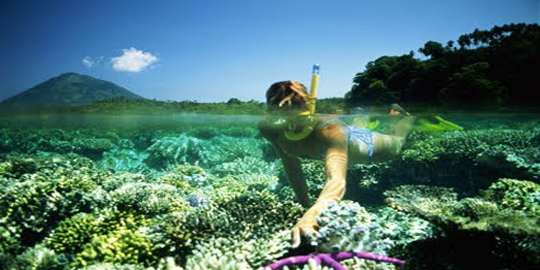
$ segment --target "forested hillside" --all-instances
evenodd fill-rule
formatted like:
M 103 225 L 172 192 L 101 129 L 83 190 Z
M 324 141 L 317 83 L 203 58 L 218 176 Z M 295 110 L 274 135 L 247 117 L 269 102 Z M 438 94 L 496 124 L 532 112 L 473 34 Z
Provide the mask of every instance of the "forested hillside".
M 352 89 L 345 96 L 348 107 L 384 105 L 395 102 L 413 105 L 461 109 L 483 108 L 500 109 L 506 107 L 533 107 L 538 103 L 537 84 L 538 68 L 534 68 L 540 59 L 540 26 L 536 24 L 510 24 L 501 26 L 496 26 L 489 30 L 476 30 L 471 33 L 462 35 L 455 41 L 448 41 L 446 45 L 433 41 L 426 42 L 423 48 L 418 49 L 422 56 L 416 57 L 415 52 L 399 56 L 383 56 L 367 64 L 366 69 L 355 76 Z

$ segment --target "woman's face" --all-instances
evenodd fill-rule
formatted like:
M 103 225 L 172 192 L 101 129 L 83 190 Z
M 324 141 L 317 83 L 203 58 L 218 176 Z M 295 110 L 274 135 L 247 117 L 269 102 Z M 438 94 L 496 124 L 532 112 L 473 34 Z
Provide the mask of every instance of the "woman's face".
M 296 116 L 303 112 L 307 110 L 302 108 L 294 106 L 284 106 L 280 107 L 276 105 L 268 105 L 267 113 L 276 115 L 285 116 Z

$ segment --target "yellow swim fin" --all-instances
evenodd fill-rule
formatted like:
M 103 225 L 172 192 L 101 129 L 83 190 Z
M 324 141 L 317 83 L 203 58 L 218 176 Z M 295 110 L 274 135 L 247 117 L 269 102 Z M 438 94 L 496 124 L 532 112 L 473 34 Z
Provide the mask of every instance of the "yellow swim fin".
M 380 124 L 380 120 L 379 119 L 375 119 L 371 121 L 370 121 L 367 126 L 366 128 L 371 130 L 375 130 Z
M 412 130 L 430 133 L 437 133 L 442 132 L 459 130 L 463 130 L 463 127 L 451 122 L 446 120 L 439 116 L 421 116 L 416 120 Z
M 372 118 L 364 116 L 359 116 L 361 117 L 356 117 L 352 120 L 351 125 L 354 126 L 361 128 L 364 128 L 372 130 L 376 129 L 380 124 L 380 120 L 376 118 Z

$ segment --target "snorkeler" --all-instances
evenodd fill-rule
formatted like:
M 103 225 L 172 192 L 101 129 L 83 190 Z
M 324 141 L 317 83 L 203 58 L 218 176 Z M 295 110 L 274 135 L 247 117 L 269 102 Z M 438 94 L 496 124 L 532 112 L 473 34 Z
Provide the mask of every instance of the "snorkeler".
M 319 236 L 316 218 L 326 207 L 330 201 L 340 201 L 343 197 L 345 192 L 347 163 L 383 162 L 395 157 L 399 154 L 407 136 L 410 132 L 415 119 L 400 107 L 393 107 L 397 113 L 407 115 L 396 124 L 393 135 L 387 135 L 375 132 L 371 130 L 350 125 L 335 117 L 328 116 L 320 117 L 314 114 L 313 101 L 308 94 L 305 85 L 293 80 L 274 83 L 268 90 L 266 94 L 268 109 L 268 114 L 265 120 L 259 123 L 259 129 L 262 135 L 271 142 L 281 159 L 287 179 L 293 189 L 298 201 L 308 209 L 292 229 L 292 247 L 296 248 L 301 244 L 301 235 L 312 234 Z M 306 181 L 301 166 L 300 158 L 306 158 L 325 159 L 327 181 L 315 203 L 310 205 Z

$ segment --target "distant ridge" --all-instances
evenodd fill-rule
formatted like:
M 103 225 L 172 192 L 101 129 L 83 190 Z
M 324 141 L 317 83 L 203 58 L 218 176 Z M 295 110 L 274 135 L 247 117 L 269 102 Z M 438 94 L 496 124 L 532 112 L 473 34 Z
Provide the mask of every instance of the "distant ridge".
M 59 75 L 61 76 L 54 77 L 18 94 L 0 102 L 0 109 L 16 110 L 20 110 L 42 108 L 65 107 L 87 105 L 95 101 L 117 98 L 132 99 L 144 99 L 144 98 L 130 91 L 111 82 L 94 78 L 90 76 L 70 72 Z

